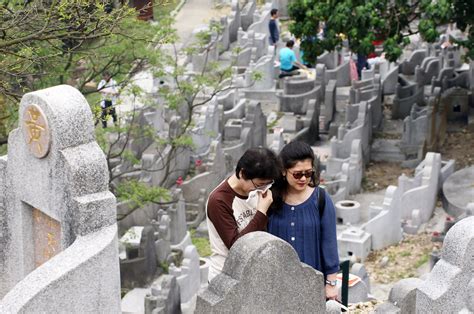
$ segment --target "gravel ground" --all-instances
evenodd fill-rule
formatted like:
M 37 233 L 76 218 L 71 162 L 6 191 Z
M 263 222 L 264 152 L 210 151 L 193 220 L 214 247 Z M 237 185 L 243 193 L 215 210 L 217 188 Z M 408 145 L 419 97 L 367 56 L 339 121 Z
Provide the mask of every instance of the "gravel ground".
M 388 247 L 382 250 L 372 252 L 364 263 L 370 275 L 371 281 L 384 284 L 394 283 L 403 278 L 416 277 L 418 268 L 419 268 L 429 261 L 429 255 L 432 250 L 440 248 L 440 243 L 431 241 L 431 233 L 425 232 L 415 235 L 411 235 L 405 234 L 403 239 L 400 244 Z
M 465 168 L 474 165 L 474 133 L 469 131 L 465 128 L 460 128 L 459 130 L 452 132 L 448 133 L 445 141 L 441 147 L 440 151 L 443 160 L 456 159 L 456 168 L 457 170 Z

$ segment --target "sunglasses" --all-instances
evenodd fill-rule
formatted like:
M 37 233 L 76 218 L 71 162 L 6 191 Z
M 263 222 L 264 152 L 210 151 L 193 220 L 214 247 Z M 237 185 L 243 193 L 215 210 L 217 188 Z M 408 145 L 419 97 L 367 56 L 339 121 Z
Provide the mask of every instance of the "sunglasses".
M 301 171 L 293 172 L 287 171 L 297 180 L 301 179 L 304 175 L 305 178 L 310 178 L 314 176 L 315 172 L 314 170 L 310 170 L 306 171 Z

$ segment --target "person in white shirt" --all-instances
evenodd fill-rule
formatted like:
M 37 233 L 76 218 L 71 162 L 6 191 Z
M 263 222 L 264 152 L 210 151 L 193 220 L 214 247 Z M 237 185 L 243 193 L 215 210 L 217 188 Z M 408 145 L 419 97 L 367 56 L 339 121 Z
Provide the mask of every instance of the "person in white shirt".
M 115 105 L 118 92 L 117 84 L 115 80 L 111 78 L 111 74 L 107 71 L 103 73 L 103 79 L 99 82 L 98 87 L 98 91 L 102 94 L 102 99 L 100 104 L 102 109 L 101 118 L 103 128 L 107 128 L 107 123 L 108 115 L 112 116 L 114 124 L 117 124 L 117 116 L 114 105 Z
M 259 147 L 248 149 L 239 160 L 235 169 L 235 173 L 220 183 L 210 194 L 206 206 L 206 213 L 210 245 L 212 253 L 210 258 L 209 281 L 222 272 L 226 258 L 232 245 L 241 237 L 251 232 L 265 230 L 267 223 L 266 213 L 272 202 L 272 195 L 269 189 L 273 183 L 275 179 L 279 177 L 281 172 L 277 158 L 274 152 L 266 148 Z

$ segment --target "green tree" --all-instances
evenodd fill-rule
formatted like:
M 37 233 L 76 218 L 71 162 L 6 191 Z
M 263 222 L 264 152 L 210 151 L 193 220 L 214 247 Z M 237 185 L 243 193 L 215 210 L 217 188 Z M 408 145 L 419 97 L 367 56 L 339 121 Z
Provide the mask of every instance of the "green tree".
M 209 103 L 217 94 L 235 87 L 231 78 L 233 62 L 225 67 L 210 59 L 213 50 L 218 48 L 218 36 L 211 36 L 212 33 L 219 35 L 221 30 L 218 24 L 212 24 L 209 31 L 204 31 L 198 34 L 195 42 L 189 45 L 182 51 L 178 51 L 174 41 L 148 50 L 148 57 L 153 56 L 147 66 L 147 70 L 152 72 L 154 77 L 162 79 L 166 83 L 161 85 L 157 93 L 149 95 L 136 86 L 129 86 L 122 92 L 129 94 L 133 109 L 121 117 L 122 123 L 105 129 L 97 129 L 97 138 L 106 155 L 109 168 L 110 190 L 122 201 L 129 201 L 127 212 L 119 214 L 118 220 L 122 220 L 135 211 L 149 203 L 165 205 L 173 201 L 168 189 L 175 184 L 175 179 L 184 172 L 183 178 L 185 179 L 187 169 L 179 169 L 173 163 L 181 154 L 192 153 L 195 148 L 192 138 L 192 131 L 195 126 L 195 113 L 198 108 Z M 159 133 L 155 128 L 143 122 L 143 114 L 156 110 L 165 113 L 164 123 L 170 125 L 172 116 L 180 117 L 174 124 L 173 131 Z M 187 69 L 187 64 L 182 62 L 185 57 L 200 54 L 204 60 L 202 70 L 198 72 L 192 72 Z M 143 174 L 160 172 L 162 179 L 153 185 L 140 181 Z M 144 150 L 155 157 L 152 164 L 144 163 L 142 158 Z M 257 73 L 254 78 L 259 79 Z
M 69 84 L 79 89 L 87 98 L 93 111 L 100 115 L 99 94 L 95 86 L 105 71 L 109 72 L 122 88 L 126 86 L 135 73 L 147 67 L 162 68 L 166 60 L 159 47 L 166 43 L 172 43 L 176 38 L 170 17 L 160 15 L 160 20 L 151 23 L 138 20 L 136 10 L 127 6 L 113 7 L 110 1 L 94 0 L 36 1 L 5 1 L 0 4 L 0 11 L 2 15 L 0 34 L 1 39 L 0 46 L 0 144 L 6 144 L 9 131 L 14 128 L 17 120 L 18 103 L 24 93 L 60 84 Z M 97 129 L 97 138 L 106 154 L 110 172 L 111 190 L 121 199 L 131 200 L 138 208 L 151 201 L 165 202 L 169 200 L 168 190 L 160 186 L 152 187 L 137 181 L 133 174 L 139 169 L 139 156 L 134 155 L 129 148 L 130 140 L 139 141 L 160 142 L 163 146 L 166 141 L 157 137 L 151 129 L 138 124 L 136 120 L 141 109 L 132 111 L 124 116 L 121 124 L 106 130 Z M 128 88 L 130 94 L 134 97 L 142 93 L 134 86 Z M 126 162 L 133 166 L 124 171 L 120 171 L 118 165 Z M 146 169 L 155 172 L 161 169 Z
M 439 35 L 437 27 L 444 24 L 456 22 L 458 27 L 469 34 L 468 39 L 459 43 L 469 49 L 468 55 L 472 58 L 473 31 L 472 24 L 474 15 L 472 2 L 468 0 L 419 0 L 415 1 L 403 0 L 341 0 L 295 0 L 289 4 L 289 15 L 292 20 L 289 29 L 297 37 L 302 39 L 302 48 L 309 59 L 313 60 L 326 50 L 331 51 L 342 46 L 343 37 L 347 38 L 351 50 L 356 53 L 366 55 L 374 51 L 373 40 L 384 40 L 384 49 L 387 59 L 394 61 L 401 55 L 403 46 L 410 42 L 408 36 L 419 33 L 424 40 L 432 42 L 438 39 Z M 325 23 L 325 35 L 323 40 L 314 40 L 321 24 Z
M 111 1 L 97 0 L 57 0 L 43 1 L 39 0 L 25 1 L 4 1 L 0 3 L 0 99 L 0 145 L 6 143 L 8 134 L 17 119 L 16 115 L 19 98 L 26 92 L 60 84 L 71 84 L 85 94 L 96 92 L 95 85 L 104 71 L 109 71 L 120 84 L 125 84 L 130 76 L 150 61 L 147 51 L 152 47 L 166 41 L 175 36 L 171 28 L 171 19 L 164 17 L 154 24 L 136 20 L 137 12 L 127 6 L 113 7 Z
M 110 8 L 107 1 L 93 0 L 37 1 L 11 1 L 1 3 L 3 38 L 0 47 L 0 103 L 4 102 L 0 112 L 0 141 L 6 142 L 6 135 L 15 124 L 19 98 L 26 92 L 65 83 L 75 86 L 86 96 L 93 110 L 98 114 L 100 96 L 95 87 L 103 72 L 108 70 L 121 87 L 121 95 L 128 94 L 129 104 L 134 108 L 121 116 L 120 124 L 104 129 L 96 128 L 96 137 L 106 156 L 109 169 L 110 189 L 119 199 L 130 201 L 130 212 L 117 218 L 121 219 L 150 202 L 162 204 L 172 201 L 168 188 L 175 183 L 168 180 L 179 170 L 172 166 L 173 160 L 185 151 L 193 150 L 191 131 L 195 124 L 193 118 L 196 109 L 210 101 L 218 93 L 232 87 L 231 66 L 222 66 L 208 58 L 210 52 L 217 47 L 217 36 L 221 30 L 219 24 L 212 24 L 209 31 L 200 33 L 195 42 L 179 53 L 174 44 L 177 38 L 170 18 L 163 15 L 153 23 L 136 20 L 137 11 L 126 7 Z M 157 109 L 165 111 L 167 116 L 180 116 L 175 132 L 164 135 L 157 133 L 155 129 L 142 123 L 145 112 Z M 134 85 L 131 79 L 138 72 L 145 69 L 169 82 L 160 88 L 158 94 L 148 95 Z M 182 55 L 204 54 L 203 70 L 195 74 L 187 70 Z M 162 172 L 164 179 L 152 186 L 148 183 L 140 181 L 141 173 Z M 162 162 L 146 165 L 141 158 L 144 150 L 152 151 L 156 158 L 161 158 Z
M 462 31 L 467 33 L 467 39 L 458 42 L 467 49 L 467 56 L 470 60 L 474 60 L 474 6 L 472 1 L 466 0 L 452 0 L 452 4 L 453 10 L 451 14 L 451 21 L 456 23 L 456 26 Z

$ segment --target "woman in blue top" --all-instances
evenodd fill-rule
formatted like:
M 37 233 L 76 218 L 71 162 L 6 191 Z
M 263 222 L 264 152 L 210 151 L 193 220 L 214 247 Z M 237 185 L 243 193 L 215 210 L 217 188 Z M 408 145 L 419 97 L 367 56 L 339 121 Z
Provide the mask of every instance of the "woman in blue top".
M 272 190 L 274 200 L 268 220 L 268 232 L 288 242 L 297 252 L 301 261 L 324 273 L 326 285 L 326 298 L 333 299 L 337 298 L 336 274 L 339 270 L 339 261 L 337 247 L 336 222 L 334 205 L 328 194 L 322 189 L 317 187 L 318 183 L 316 172 L 314 166 L 315 157 L 312 148 L 304 142 L 291 142 L 282 149 L 279 156 L 283 168 L 282 175 L 273 185 Z M 318 206 L 319 193 L 324 193 L 325 207 L 321 215 Z

